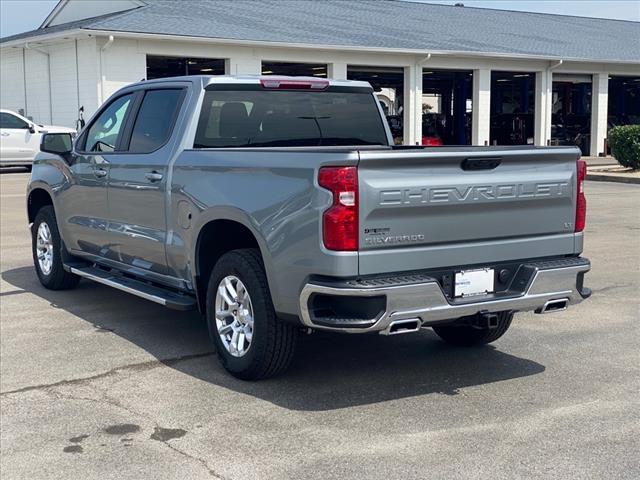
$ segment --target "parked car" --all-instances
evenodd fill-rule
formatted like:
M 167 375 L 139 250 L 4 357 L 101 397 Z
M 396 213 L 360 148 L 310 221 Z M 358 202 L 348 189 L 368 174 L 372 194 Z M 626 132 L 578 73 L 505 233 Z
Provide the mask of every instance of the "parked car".
M 563 310 L 591 295 L 582 282 L 591 264 L 581 256 L 586 207 L 582 184 L 586 169 L 576 147 L 396 147 L 369 83 L 297 77 L 213 77 L 201 76 L 146 81 L 128 86 L 112 96 L 88 123 L 73 145 L 69 134 L 46 134 L 28 186 L 28 219 L 32 230 L 34 267 L 41 284 L 52 290 L 74 288 L 82 277 L 178 310 L 199 309 L 206 317 L 212 342 L 225 369 L 242 379 L 260 379 L 282 372 L 292 359 L 299 333 L 317 330 L 351 333 L 405 334 L 430 327 L 445 341 L 461 346 L 483 345 L 499 339 L 510 327 L 515 312 L 547 313 Z
M 70 128 L 37 124 L 14 112 L 7 110 L 0 110 L 0 166 L 26 166 L 30 168 L 35 156 L 39 152 L 40 146 L 41 138 L 44 133 L 68 133 L 74 135 L 76 130 Z

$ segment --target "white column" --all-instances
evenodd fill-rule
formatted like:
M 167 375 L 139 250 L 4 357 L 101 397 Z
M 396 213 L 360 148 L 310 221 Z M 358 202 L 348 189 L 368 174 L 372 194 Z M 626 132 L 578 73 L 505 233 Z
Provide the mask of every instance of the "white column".
M 343 80 L 347 79 L 347 64 L 340 62 L 328 63 L 328 77 L 332 79 Z
M 473 85 L 472 140 L 472 145 L 489 145 L 490 135 L 491 91 L 491 70 L 487 69 L 479 69 L 473 71 Z
M 226 59 L 225 64 L 225 73 L 228 75 L 260 75 L 262 71 L 261 59 L 247 55 L 242 55 Z
M 545 118 L 545 145 L 551 138 L 553 106 L 553 72 L 549 70 L 545 72 L 546 74 L 545 84 L 547 85 L 546 97 L 544 102 L 545 108 L 544 114 Z
M 550 138 L 551 112 L 552 79 L 552 73 L 545 71 L 536 71 L 534 115 L 534 145 L 541 146 L 545 146 Z
M 607 136 L 608 97 L 609 73 L 599 73 L 593 75 L 592 92 L 592 106 L 591 129 L 591 155 L 596 156 L 604 152 L 604 140 Z
M 404 83 L 403 116 L 403 144 L 408 145 L 416 145 L 420 143 L 422 134 L 421 130 L 422 126 L 421 118 L 422 86 L 422 68 L 415 65 L 404 68 Z
M 422 114 L 423 92 L 423 67 L 421 62 L 415 67 L 415 86 L 413 99 L 415 106 L 415 132 L 414 143 L 420 145 L 422 142 Z

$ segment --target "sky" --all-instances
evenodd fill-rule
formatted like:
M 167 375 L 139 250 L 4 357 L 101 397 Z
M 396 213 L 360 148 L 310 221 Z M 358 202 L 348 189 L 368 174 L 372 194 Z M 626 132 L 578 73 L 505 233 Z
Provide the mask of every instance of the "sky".
M 538 0 L 534 1 L 526 0 L 424 0 L 428 3 L 451 4 L 461 2 L 466 6 L 475 7 L 514 10 L 607 18 L 626 20 L 640 21 L 640 0 Z M 8 36 L 37 28 L 51 11 L 57 3 L 57 0 L 0 0 L 0 37 Z M 105 0 L 84 0 L 88 1 L 107 1 Z

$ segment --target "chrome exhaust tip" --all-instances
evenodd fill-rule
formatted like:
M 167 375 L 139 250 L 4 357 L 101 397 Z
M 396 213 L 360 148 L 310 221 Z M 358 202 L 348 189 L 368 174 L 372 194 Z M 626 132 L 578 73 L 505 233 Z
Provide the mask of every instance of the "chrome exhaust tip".
M 562 299 L 556 299 L 547 301 L 544 306 L 536 310 L 535 313 L 542 314 L 550 313 L 552 312 L 563 311 L 567 309 L 569 304 L 569 298 L 564 298 Z
M 420 330 L 421 326 L 421 320 L 418 318 L 412 318 L 410 319 L 405 319 L 392 322 L 389 325 L 386 329 L 380 332 L 383 335 L 393 335 L 416 332 Z

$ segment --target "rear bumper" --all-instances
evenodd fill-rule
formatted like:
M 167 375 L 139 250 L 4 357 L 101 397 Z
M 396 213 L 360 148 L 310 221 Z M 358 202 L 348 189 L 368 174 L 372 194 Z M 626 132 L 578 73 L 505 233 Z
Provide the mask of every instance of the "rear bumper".
M 590 270 L 590 261 L 579 256 L 561 259 L 523 263 L 520 267 L 522 274 L 517 277 L 519 284 L 504 293 L 464 299 L 453 299 L 446 296 L 437 280 L 426 275 L 414 274 L 404 276 L 367 280 L 339 282 L 319 282 L 306 284 L 300 295 L 301 322 L 309 328 L 355 333 L 379 332 L 385 334 L 392 333 L 393 326 L 398 322 L 413 322 L 422 327 L 440 323 L 447 323 L 459 318 L 478 314 L 505 311 L 541 311 L 553 300 L 566 301 L 566 306 L 576 304 L 589 297 L 591 292 L 583 286 L 583 275 Z M 331 302 L 348 305 L 347 310 L 359 312 L 359 303 L 367 313 L 351 315 L 351 319 L 322 314 L 322 309 L 314 308 L 319 299 L 330 306 Z

